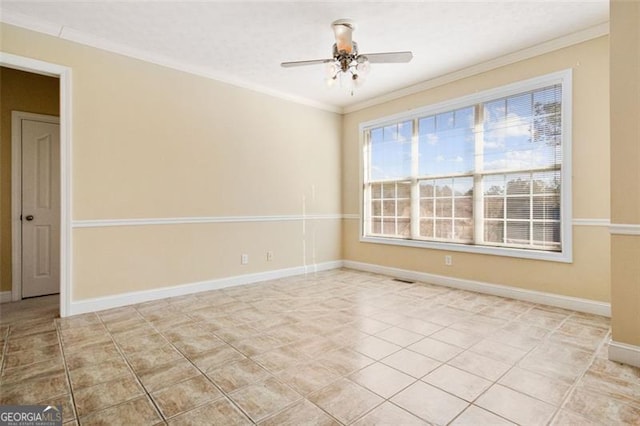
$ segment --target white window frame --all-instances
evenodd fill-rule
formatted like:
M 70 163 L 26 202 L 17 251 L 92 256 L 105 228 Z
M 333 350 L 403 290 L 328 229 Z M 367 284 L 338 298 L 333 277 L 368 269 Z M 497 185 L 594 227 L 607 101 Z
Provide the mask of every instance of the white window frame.
M 569 263 L 573 263 L 572 248 L 572 77 L 572 68 L 556 72 L 506 85 L 450 100 L 361 123 L 359 127 L 360 159 L 360 191 L 359 195 L 360 205 L 360 242 L 451 251 L 483 254 Z M 447 242 L 417 240 L 365 235 L 365 217 L 370 217 L 370 207 L 365 201 L 365 176 L 367 176 L 367 163 L 369 144 L 365 140 L 366 130 L 445 112 L 558 84 L 562 84 L 562 103 L 561 107 L 562 121 L 562 154 L 561 177 L 562 181 L 560 197 L 561 203 L 561 216 L 560 220 L 562 251 L 551 251 L 477 245 Z

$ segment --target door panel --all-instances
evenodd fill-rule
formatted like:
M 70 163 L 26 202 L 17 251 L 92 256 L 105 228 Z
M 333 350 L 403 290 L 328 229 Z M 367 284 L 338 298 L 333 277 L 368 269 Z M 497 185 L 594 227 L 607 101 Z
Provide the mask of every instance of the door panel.
M 59 166 L 60 144 L 58 124 L 24 119 L 22 123 L 22 273 L 22 297 L 29 297 L 59 293 L 60 235 L 60 173 Z

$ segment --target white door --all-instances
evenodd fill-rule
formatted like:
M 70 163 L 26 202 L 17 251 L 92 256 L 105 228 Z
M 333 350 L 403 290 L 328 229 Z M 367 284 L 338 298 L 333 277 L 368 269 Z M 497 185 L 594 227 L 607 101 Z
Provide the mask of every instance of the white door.
M 28 119 L 21 120 L 22 129 L 22 298 L 58 293 L 60 289 L 60 163 L 60 135 L 59 124 Z

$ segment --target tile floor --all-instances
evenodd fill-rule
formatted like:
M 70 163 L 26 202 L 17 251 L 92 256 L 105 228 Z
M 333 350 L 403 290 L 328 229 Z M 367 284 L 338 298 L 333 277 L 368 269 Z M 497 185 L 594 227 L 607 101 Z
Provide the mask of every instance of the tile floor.
M 640 370 L 606 360 L 609 322 L 606 318 L 513 300 L 425 284 L 406 284 L 384 276 L 343 269 L 151 302 L 57 320 L 57 298 L 45 297 L 0 306 L 0 332 L 2 353 L 0 404 L 62 404 L 65 421 L 71 424 L 156 424 L 365 425 L 378 424 L 401 425 L 426 424 L 452 425 L 551 424 L 555 425 L 640 424 Z

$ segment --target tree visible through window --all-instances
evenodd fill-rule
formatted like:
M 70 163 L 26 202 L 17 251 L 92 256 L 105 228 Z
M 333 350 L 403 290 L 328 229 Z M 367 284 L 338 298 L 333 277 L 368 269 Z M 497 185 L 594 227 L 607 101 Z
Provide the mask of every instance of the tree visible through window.
M 382 125 L 364 128 L 364 208 L 363 235 L 367 237 L 520 248 L 549 251 L 562 251 L 562 203 L 563 123 L 562 110 L 563 87 L 559 84 L 549 84 L 501 97 L 494 97 L 452 109 L 412 116 Z

